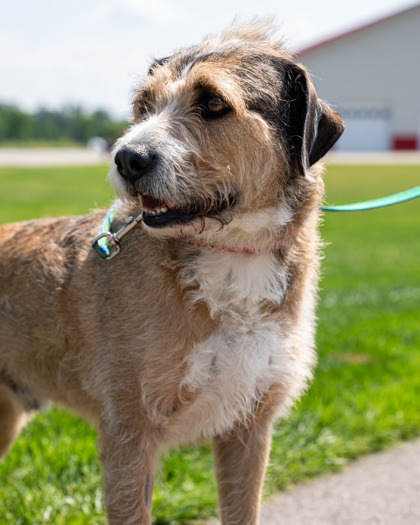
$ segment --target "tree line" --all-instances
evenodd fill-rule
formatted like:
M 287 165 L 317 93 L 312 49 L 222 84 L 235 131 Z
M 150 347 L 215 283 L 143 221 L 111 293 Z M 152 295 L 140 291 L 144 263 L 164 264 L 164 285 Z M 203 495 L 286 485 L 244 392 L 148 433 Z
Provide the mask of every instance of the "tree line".
M 6 142 L 10 143 L 47 142 L 55 143 L 72 142 L 79 144 L 86 144 L 92 137 L 99 136 L 105 138 L 108 144 L 112 144 L 127 127 L 127 122 L 113 119 L 105 110 L 98 110 L 90 113 L 78 106 L 71 106 L 58 110 L 53 110 L 41 108 L 32 113 L 25 112 L 13 105 L 0 104 L 0 145 Z

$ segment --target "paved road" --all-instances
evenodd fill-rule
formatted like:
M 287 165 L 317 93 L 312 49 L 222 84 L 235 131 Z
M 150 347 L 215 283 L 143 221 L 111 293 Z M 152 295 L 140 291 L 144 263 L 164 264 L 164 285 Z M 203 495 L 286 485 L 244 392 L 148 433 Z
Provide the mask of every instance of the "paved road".
M 82 148 L 60 148 L 50 149 L 0 148 L 0 166 L 35 166 L 40 167 L 44 166 L 65 165 L 82 165 L 105 164 L 110 162 L 110 155 Z M 327 154 L 325 158 L 326 163 L 338 164 L 420 164 L 420 151 L 394 152 L 333 152 Z
M 378 165 L 401 164 L 420 164 L 420 150 L 418 151 L 397 151 L 369 152 L 371 151 L 361 152 L 331 151 L 325 156 L 324 161 L 328 164 L 359 164 Z
M 83 148 L 57 148 L 53 149 L 11 148 L 0 148 L 0 166 L 35 167 L 83 165 L 91 165 L 106 164 L 110 162 L 110 155 Z
M 420 525 L 420 440 L 406 443 L 390 450 L 365 457 L 350 465 L 342 472 L 324 477 L 281 493 L 263 505 L 261 517 L 261 525 Z

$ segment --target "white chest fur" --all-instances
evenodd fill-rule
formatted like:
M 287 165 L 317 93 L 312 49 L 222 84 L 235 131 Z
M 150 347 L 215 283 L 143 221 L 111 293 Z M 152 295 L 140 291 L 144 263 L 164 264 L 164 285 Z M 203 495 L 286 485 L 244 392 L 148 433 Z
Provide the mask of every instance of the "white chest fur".
M 204 300 L 207 304 L 213 317 L 223 316 L 225 314 L 232 316 L 236 313 L 252 320 L 260 302 L 266 299 L 278 305 L 282 302 L 285 293 L 287 282 L 287 277 L 275 257 L 271 252 L 260 254 L 225 253 L 210 249 L 205 249 L 192 265 L 184 270 L 183 278 L 187 281 L 198 283 L 199 287 L 195 294 L 195 300 Z
M 282 302 L 286 288 L 286 278 L 272 253 L 257 255 L 221 253 L 206 249 L 196 262 L 195 269 L 188 270 L 188 279 L 200 283 L 194 299 L 206 301 L 214 318 L 218 319 L 217 327 L 208 339 L 197 345 L 187 358 L 187 373 L 182 383 L 189 391 L 198 393 L 196 400 L 180 418 L 174 428 L 174 440 L 195 440 L 200 437 L 210 437 L 227 431 L 239 420 L 245 420 L 250 414 L 255 401 L 260 399 L 275 381 L 282 381 L 287 392 L 291 378 L 295 375 L 296 357 L 291 348 L 289 331 L 278 321 L 269 320 L 261 313 L 259 305 L 262 300 L 268 299 L 278 304 Z

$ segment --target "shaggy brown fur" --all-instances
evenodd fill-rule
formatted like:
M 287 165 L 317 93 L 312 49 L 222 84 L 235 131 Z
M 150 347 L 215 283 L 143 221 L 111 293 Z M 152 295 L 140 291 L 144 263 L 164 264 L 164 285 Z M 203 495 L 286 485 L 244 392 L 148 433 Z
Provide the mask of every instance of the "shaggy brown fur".
M 314 301 L 318 268 L 318 206 L 323 196 L 322 167 L 315 165 L 339 137 L 343 128 L 340 117 L 318 100 L 304 67 L 293 63 L 281 44 L 273 40 L 271 27 L 258 23 L 237 27 L 153 64 L 135 94 L 132 128 L 117 142 L 110 179 L 123 200 L 112 227 L 118 229 L 126 216 L 143 213 L 144 222 L 123 240 L 121 253 L 110 261 L 101 260 L 91 248 L 88 240 L 97 233 L 104 211 L 84 217 L 33 221 L 0 228 L 0 456 L 9 449 L 28 413 L 50 401 L 71 407 L 98 427 L 108 521 L 111 525 L 149 524 L 154 465 L 162 446 L 213 438 L 221 519 L 225 525 L 257 525 L 260 497 L 269 448 L 271 424 L 275 415 L 284 412 L 300 394 L 310 376 L 313 362 Z

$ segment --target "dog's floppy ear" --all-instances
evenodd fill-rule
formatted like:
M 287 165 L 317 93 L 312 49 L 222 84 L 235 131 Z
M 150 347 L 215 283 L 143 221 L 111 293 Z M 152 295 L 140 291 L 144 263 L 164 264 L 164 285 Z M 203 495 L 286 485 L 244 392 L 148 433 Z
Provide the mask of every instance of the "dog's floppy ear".
M 304 68 L 290 61 L 286 67 L 286 73 L 284 96 L 286 97 L 283 115 L 287 127 L 289 144 L 292 156 L 292 162 L 297 162 L 300 173 L 305 176 L 308 169 L 328 152 L 338 139 L 344 130 L 344 125 L 340 116 L 318 99 L 313 84 Z

